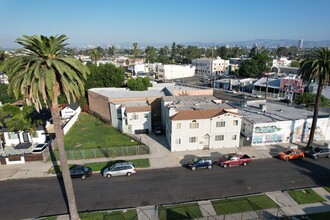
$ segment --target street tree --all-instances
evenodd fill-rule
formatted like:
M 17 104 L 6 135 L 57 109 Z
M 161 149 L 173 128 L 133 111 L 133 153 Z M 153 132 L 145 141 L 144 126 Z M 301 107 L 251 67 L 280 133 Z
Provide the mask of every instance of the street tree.
M 146 58 L 146 62 L 153 63 L 156 61 L 157 57 L 157 50 L 156 48 L 152 46 L 148 46 L 145 50 Z
M 330 52 L 328 48 L 318 48 L 313 51 L 311 58 L 305 59 L 302 63 L 298 73 L 301 77 L 304 83 L 310 84 L 313 81 L 317 82 L 318 86 L 317 90 L 313 116 L 312 127 L 311 125 L 309 140 L 307 146 L 312 146 L 313 144 L 317 121 L 318 117 L 319 109 L 321 102 L 321 97 L 323 89 L 329 82 L 330 76 Z
M 151 85 L 150 80 L 148 77 L 141 78 L 143 77 L 139 77 L 135 79 L 132 78 L 127 80 L 127 86 L 130 90 L 135 91 L 143 91 L 148 90 L 148 87 L 152 87 L 152 83 Z
M 134 58 L 137 58 L 140 54 L 140 50 L 138 48 L 138 43 L 134 42 L 136 43 L 133 43 L 133 54 Z
M 64 47 L 68 44 L 64 42 L 68 39 L 66 35 L 59 35 L 47 37 L 42 35 L 40 36 L 36 35 L 30 36 L 23 35 L 23 38 L 19 38 L 15 41 L 22 46 L 26 55 L 22 56 L 17 56 L 10 58 L 6 64 L 10 84 L 8 89 L 13 91 L 16 97 L 22 95 L 28 105 L 33 105 L 38 112 L 45 104 L 46 107 L 50 106 L 54 127 L 56 137 L 55 141 L 58 148 L 67 201 L 68 201 L 70 218 L 74 220 L 79 219 L 73 187 L 64 146 L 64 134 L 62 128 L 58 98 L 63 93 L 70 104 L 71 100 L 76 101 L 77 98 L 84 94 L 84 84 L 90 70 L 78 60 L 68 56 L 64 52 Z

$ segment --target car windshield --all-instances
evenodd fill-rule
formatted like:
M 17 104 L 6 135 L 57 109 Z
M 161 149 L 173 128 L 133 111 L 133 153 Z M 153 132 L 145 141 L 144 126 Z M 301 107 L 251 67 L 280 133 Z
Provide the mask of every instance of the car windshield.
M 232 155 L 228 154 L 226 155 L 223 156 L 223 157 L 228 160 L 231 159 Z
M 290 150 L 289 150 L 284 153 L 288 155 L 292 153 L 292 151 Z
M 192 160 L 194 163 L 195 163 L 201 160 L 200 159 L 200 158 L 197 157 Z
M 321 148 L 314 148 L 314 150 L 313 151 L 317 153 L 321 151 Z

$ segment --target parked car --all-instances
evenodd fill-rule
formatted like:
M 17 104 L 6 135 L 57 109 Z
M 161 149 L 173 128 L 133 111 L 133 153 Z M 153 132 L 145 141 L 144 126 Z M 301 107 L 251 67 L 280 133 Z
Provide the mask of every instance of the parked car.
M 44 143 L 42 144 L 38 144 L 38 145 L 34 147 L 33 146 L 32 153 L 36 154 L 41 153 L 50 145 L 48 143 Z
M 235 90 L 226 90 L 227 93 L 231 93 L 236 94 L 238 92 Z
M 127 176 L 131 176 L 131 175 L 136 173 L 136 170 L 134 166 L 131 162 L 118 162 L 109 167 L 105 168 L 103 172 L 103 176 L 109 178 L 113 176 L 122 176 L 126 175 Z
M 223 158 L 220 158 L 218 162 L 218 163 L 221 167 L 225 168 L 233 166 L 237 166 L 241 165 L 245 166 L 249 163 L 252 162 L 252 158 L 246 154 L 242 155 L 239 155 L 234 153 L 232 154 L 228 154 L 223 156 Z
M 278 153 L 278 157 L 283 160 L 287 161 L 293 159 L 303 159 L 304 157 L 304 152 L 298 149 L 291 149 L 287 150 L 288 151 Z
M 77 178 L 86 179 L 84 178 L 89 177 L 91 176 L 93 171 L 92 170 L 90 167 L 87 167 L 83 165 L 75 165 L 71 167 L 70 168 L 70 174 L 72 178 Z
M 190 161 L 189 162 L 185 164 L 185 167 L 189 168 L 194 171 L 195 170 L 200 168 L 204 168 L 211 169 L 213 165 L 213 160 L 209 157 L 196 157 Z
M 282 99 L 279 101 L 286 103 L 291 103 L 293 101 L 289 99 Z
M 316 159 L 318 159 L 320 157 L 326 157 L 330 158 L 330 148 L 326 147 L 309 147 L 305 152 L 306 156 Z
M 155 125 L 153 130 L 154 134 L 159 135 L 163 134 L 163 127 L 160 125 Z
M 261 98 L 261 95 L 257 93 L 252 93 L 250 96 L 254 98 Z

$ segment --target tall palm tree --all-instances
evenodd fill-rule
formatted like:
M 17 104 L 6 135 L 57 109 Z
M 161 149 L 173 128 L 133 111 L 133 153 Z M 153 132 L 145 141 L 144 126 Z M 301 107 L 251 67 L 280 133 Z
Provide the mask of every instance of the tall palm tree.
M 101 54 L 99 50 L 96 48 L 95 48 L 91 51 L 90 56 L 91 60 L 94 61 L 94 64 L 97 65 L 97 61 L 101 58 Z
M 68 38 L 64 35 L 47 37 L 34 35 L 30 36 L 23 35 L 23 38 L 19 38 L 15 41 L 25 49 L 26 55 L 14 57 L 10 58 L 6 64 L 10 84 L 8 89 L 13 91 L 17 98 L 20 94 L 25 98 L 27 105 L 34 105 L 38 112 L 42 107 L 42 102 L 47 108 L 50 103 L 51 113 L 53 120 L 56 138 L 56 143 L 58 148 L 63 179 L 69 207 L 70 219 L 79 219 L 73 187 L 64 147 L 64 134 L 61 126 L 60 111 L 58 104 L 58 98 L 60 94 L 64 94 L 70 104 L 70 99 L 74 100 L 84 94 L 84 83 L 90 70 L 78 60 L 65 55 L 63 48 L 67 45 L 65 42 Z
M 328 48 L 318 48 L 313 51 L 312 57 L 307 59 L 303 61 L 300 68 L 298 72 L 301 76 L 302 80 L 309 85 L 313 81 L 317 81 L 318 85 L 315 104 L 312 124 L 310 132 L 309 140 L 307 146 L 312 146 L 318 117 L 319 108 L 321 101 L 321 97 L 323 88 L 329 83 L 330 75 L 330 52 Z

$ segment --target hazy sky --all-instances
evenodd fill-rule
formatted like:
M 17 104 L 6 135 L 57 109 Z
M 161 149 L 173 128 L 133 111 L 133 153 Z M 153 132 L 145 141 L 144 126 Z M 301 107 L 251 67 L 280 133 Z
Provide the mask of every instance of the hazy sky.
M 182 0 L 54 0 L 0 0 L 0 48 L 17 47 L 15 40 L 23 35 L 47 35 L 66 34 L 69 38 L 69 43 L 73 45 L 105 43 L 112 44 L 127 42 L 150 43 L 175 43 L 194 42 L 221 43 L 227 42 L 260 39 L 289 39 L 296 40 L 300 39 L 317 41 L 324 40 L 330 40 L 330 0 L 324 0 Z

